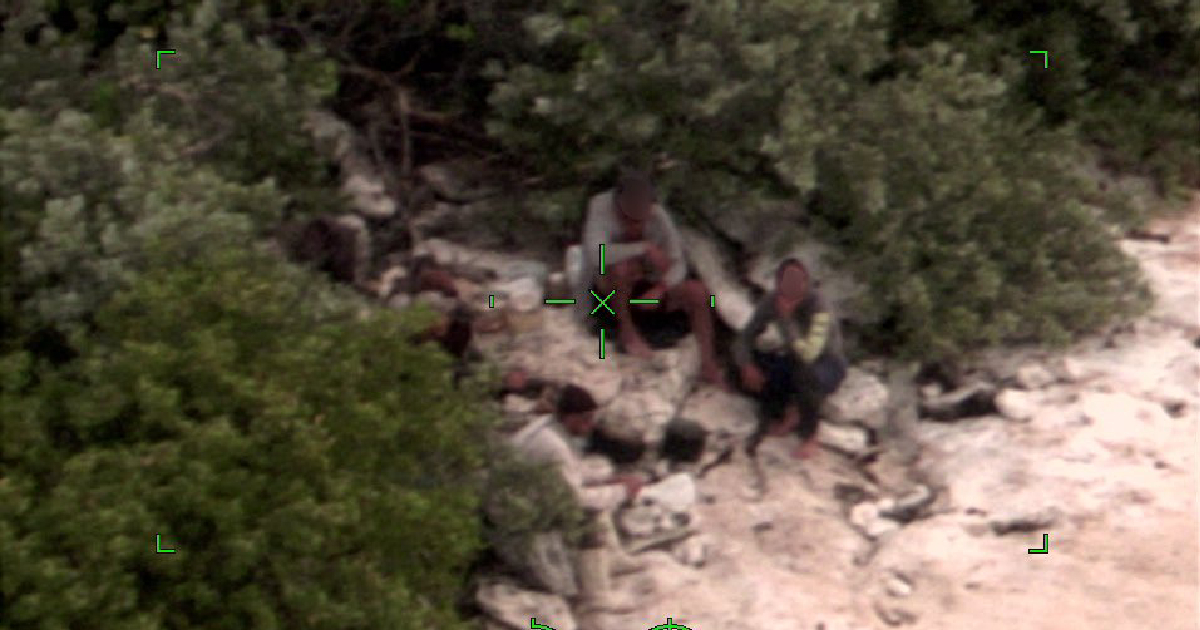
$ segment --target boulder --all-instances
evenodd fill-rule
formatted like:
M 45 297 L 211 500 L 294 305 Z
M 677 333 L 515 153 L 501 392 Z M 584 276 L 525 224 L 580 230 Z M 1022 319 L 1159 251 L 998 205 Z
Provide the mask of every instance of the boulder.
M 859 368 L 851 367 L 847 372 L 846 378 L 838 389 L 825 401 L 824 416 L 826 420 L 836 423 L 848 423 L 857 422 L 873 428 L 880 428 L 885 424 L 887 416 L 888 390 L 884 383 L 876 376 Z
M 1010 389 L 1005 389 L 996 396 L 995 403 L 1000 415 L 1013 421 L 1027 421 L 1031 419 L 1037 410 L 1035 396 L 1032 392 Z
M 1024 389 L 1029 390 L 1042 389 L 1054 383 L 1057 379 L 1053 373 L 1040 363 L 1029 363 L 1021 366 L 1017 369 L 1014 377 L 1017 384 Z
M 523 589 L 511 580 L 495 577 L 485 579 L 476 591 L 476 600 L 483 611 L 493 619 L 508 628 L 515 630 L 529 628 L 532 619 L 538 619 L 540 623 L 545 623 L 558 630 L 574 630 L 578 627 L 565 598 L 555 595 Z

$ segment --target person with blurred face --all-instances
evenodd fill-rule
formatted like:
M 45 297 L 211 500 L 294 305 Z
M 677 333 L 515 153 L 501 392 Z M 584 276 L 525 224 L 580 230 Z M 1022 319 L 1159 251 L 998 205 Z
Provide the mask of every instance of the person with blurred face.
M 715 354 L 713 316 L 709 304 L 709 290 L 701 280 L 689 279 L 680 236 L 668 212 L 659 204 L 655 188 L 647 176 L 630 172 L 620 178 L 613 190 L 595 196 L 590 200 L 583 238 L 585 272 L 582 279 L 586 285 L 580 292 L 585 304 L 593 301 L 589 291 L 594 285 L 602 297 L 616 291 L 610 304 L 616 316 L 618 338 L 626 353 L 646 359 L 653 352 L 632 320 L 630 299 L 658 299 L 658 304 L 638 306 L 668 312 L 683 311 L 688 317 L 692 333 L 696 336 L 700 352 L 702 378 L 707 382 L 725 388 L 725 379 Z M 602 274 L 598 268 L 598 253 L 600 244 L 605 244 L 605 268 Z
M 814 287 L 806 267 L 797 259 L 786 259 L 776 269 L 776 287 L 759 302 L 748 324 L 739 334 L 734 345 L 734 356 L 739 368 L 743 387 L 759 396 L 763 414 L 770 428 L 765 435 L 781 436 L 795 430 L 801 441 L 792 455 L 805 459 L 815 453 L 820 408 L 824 398 L 836 390 L 846 375 L 846 363 L 842 354 L 840 335 L 835 319 Z M 783 347 L 759 351 L 755 347 L 769 326 L 775 326 Z

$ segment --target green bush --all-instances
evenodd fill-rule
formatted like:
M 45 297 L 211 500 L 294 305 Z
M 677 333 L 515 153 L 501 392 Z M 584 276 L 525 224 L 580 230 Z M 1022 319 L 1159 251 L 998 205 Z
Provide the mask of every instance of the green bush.
M 462 575 L 478 544 L 476 492 L 469 473 L 482 465 L 477 439 L 484 427 L 477 400 L 451 387 L 448 357 L 427 346 L 413 347 L 404 341 L 417 323 L 384 310 L 361 314 L 351 306 L 312 307 L 316 294 L 306 275 L 252 251 L 218 250 L 181 267 L 154 267 L 99 309 L 93 334 L 76 361 L 54 370 L 24 352 L 4 355 L 2 373 L 5 441 L 0 452 L 0 555 L 3 608 L 0 624 L 7 628 L 448 628 Z M 178 553 L 154 554 L 156 533 Z
M 839 116 L 842 134 L 822 150 L 822 167 L 815 210 L 822 234 L 837 243 L 843 266 L 868 281 L 870 304 L 882 326 L 869 332 L 908 357 L 945 361 L 971 349 L 1010 341 L 1066 342 L 1080 332 L 1096 329 L 1112 317 L 1134 315 L 1147 303 L 1148 293 L 1134 262 L 1120 252 L 1108 223 L 1132 221 L 1137 215 L 1118 198 L 1103 198 L 1073 161 L 1071 134 L 1039 132 L 1036 120 L 1019 121 L 1003 114 L 1004 83 L 986 75 L 961 70 L 962 58 L 935 44 L 920 55 L 928 61 L 919 69 L 878 86 Z M 1094 198 L 1105 204 L 1104 209 L 1085 202 Z
M 896 48 L 890 29 L 896 4 L 869 0 L 817 2 L 702 2 L 587 4 L 562 0 L 524 20 L 530 48 L 493 71 L 498 75 L 489 130 L 547 177 L 546 195 L 532 203 L 534 218 L 555 226 L 576 225 L 586 195 L 625 159 L 658 169 L 672 207 L 682 216 L 702 219 L 734 207 L 744 221 L 767 222 L 781 235 L 796 227 L 762 209 L 772 197 L 807 202 L 819 236 L 839 246 L 846 267 L 872 288 L 862 308 L 875 314 L 874 347 L 934 361 L 1002 341 L 1061 341 L 1136 310 L 1145 294 L 1134 267 L 1110 241 L 1105 221 L 1137 219 L 1120 198 L 1106 198 L 1075 172 L 1083 154 L 1070 127 L 1055 133 L 1014 103 L 1009 77 L 975 68 L 971 59 L 940 42 L 918 49 Z

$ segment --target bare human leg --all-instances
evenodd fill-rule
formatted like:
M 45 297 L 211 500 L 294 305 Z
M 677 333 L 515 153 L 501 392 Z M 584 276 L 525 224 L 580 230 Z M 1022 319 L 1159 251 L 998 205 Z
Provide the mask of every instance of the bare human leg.
M 671 289 L 672 304 L 674 308 L 680 308 L 688 315 L 691 328 L 696 337 L 700 353 L 701 375 L 704 381 L 725 390 L 729 389 L 723 372 L 716 358 L 714 324 L 711 310 L 708 305 L 708 289 L 700 280 L 686 280 Z
M 605 296 L 615 288 L 616 292 L 612 305 L 617 319 L 618 337 L 625 351 L 634 356 L 645 359 L 652 356 L 652 352 L 633 322 L 630 310 L 629 299 L 632 295 L 633 287 L 640 273 L 636 258 L 608 265 L 606 274 L 597 276 L 597 283 Z

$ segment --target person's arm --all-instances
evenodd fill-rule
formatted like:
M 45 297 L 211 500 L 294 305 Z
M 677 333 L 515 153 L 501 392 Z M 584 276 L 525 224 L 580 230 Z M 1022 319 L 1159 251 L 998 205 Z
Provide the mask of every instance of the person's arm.
M 737 333 L 733 346 L 733 355 L 737 365 L 742 366 L 750 364 L 752 360 L 752 349 L 755 342 L 766 328 L 771 318 L 771 313 L 773 306 L 770 294 L 766 294 L 758 303 L 748 323 Z
M 655 210 L 661 226 L 664 242 L 664 253 L 671 262 L 671 266 L 663 275 L 661 281 L 668 287 L 674 287 L 686 278 L 687 269 L 681 237 L 670 216 L 662 206 L 656 206 Z
M 806 363 L 811 363 L 820 355 L 828 340 L 831 326 L 833 325 L 832 315 L 828 309 L 818 300 L 813 312 L 807 333 L 795 341 L 794 346 L 797 355 Z
M 616 243 L 617 226 L 615 212 L 611 204 L 611 194 L 604 194 L 593 198 L 589 205 L 588 215 L 585 223 L 582 253 L 587 260 L 597 260 L 600 244 L 605 244 L 605 261 L 611 265 L 645 254 L 646 245 L 644 241 L 629 243 Z
M 564 477 L 575 492 L 577 499 L 583 508 L 598 510 L 606 510 L 614 508 L 624 502 L 627 497 L 627 493 L 624 486 L 611 480 L 586 480 L 583 473 L 583 466 L 573 454 L 570 460 L 560 462 L 560 468 Z

